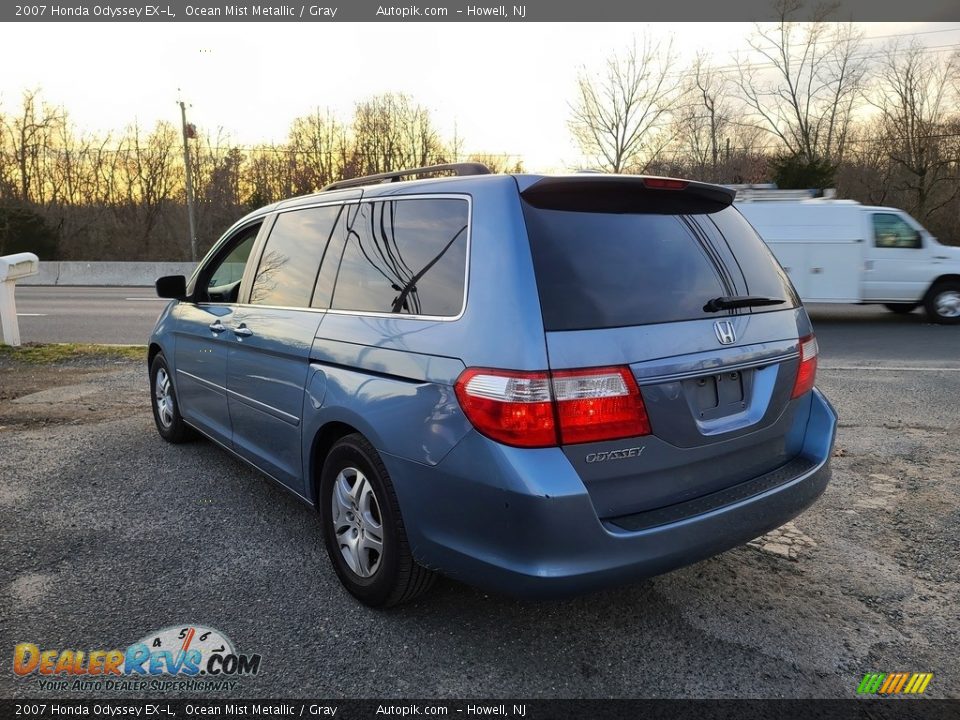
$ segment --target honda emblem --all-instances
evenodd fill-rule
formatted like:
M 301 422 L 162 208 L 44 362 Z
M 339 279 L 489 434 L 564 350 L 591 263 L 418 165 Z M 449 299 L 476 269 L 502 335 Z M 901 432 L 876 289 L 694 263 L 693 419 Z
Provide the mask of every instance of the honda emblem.
M 715 322 L 715 331 L 718 341 L 722 344 L 726 345 L 733 344 L 736 340 L 736 334 L 732 322 L 725 320 Z

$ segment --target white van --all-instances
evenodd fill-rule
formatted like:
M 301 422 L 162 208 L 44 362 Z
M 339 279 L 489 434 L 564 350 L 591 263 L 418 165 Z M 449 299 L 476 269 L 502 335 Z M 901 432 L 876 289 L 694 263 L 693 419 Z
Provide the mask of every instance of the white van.
M 767 243 L 787 272 L 802 299 L 808 302 L 882 304 L 893 312 L 906 313 L 923 304 L 932 321 L 942 323 L 960 323 L 960 248 L 944 246 L 906 212 L 895 208 L 866 206 L 850 200 L 820 199 L 780 199 L 775 191 L 760 193 L 747 191 L 742 199 L 738 193 L 737 207 Z

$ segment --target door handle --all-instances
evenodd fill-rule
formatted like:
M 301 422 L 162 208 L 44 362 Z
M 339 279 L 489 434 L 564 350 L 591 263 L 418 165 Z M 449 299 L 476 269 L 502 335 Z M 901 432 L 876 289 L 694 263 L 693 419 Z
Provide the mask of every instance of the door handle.
M 244 325 L 241 325 L 234 329 L 234 335 L 241 337 L 248 337 L 253 335 L 252 331 Z
M 226 330 L 226 327 L 222 324 L 220 320 L 216 320 L 216 321 L 208 325 L 208 327 L 213 333 L 218 334 Z

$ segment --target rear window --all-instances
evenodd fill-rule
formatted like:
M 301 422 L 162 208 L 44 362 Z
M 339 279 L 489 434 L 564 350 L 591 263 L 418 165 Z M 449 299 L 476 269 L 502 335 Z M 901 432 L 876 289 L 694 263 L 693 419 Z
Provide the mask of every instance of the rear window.
M 798 306 L 799 300 L 788 277 L 765 243 L 740 212 L 732 206 L 720 212 L 705 216 L 701 222 L 710 222 L 719 230 L 733 255 L 746 285 L 746 294 L 785 299 L 785 303 L 781 305 L 754 308 L 754 311 L 764 311 L 779 310 Z
M 535 208 L 524 201 L 524 212 L 533 259 L 545 328 L 550 331 L 605 328 L 698 319 L 717 315 L 704 312 L 703 307 L 708 300 L 727 294 L 716 266 L 707 256 L 706 250 L 677 215 L 583 212 Z

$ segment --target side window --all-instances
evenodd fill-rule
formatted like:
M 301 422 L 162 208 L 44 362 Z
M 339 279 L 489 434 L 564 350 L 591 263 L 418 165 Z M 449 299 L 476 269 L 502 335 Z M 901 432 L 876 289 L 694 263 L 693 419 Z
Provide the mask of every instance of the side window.
M 353 204 L 346 204 L 337 221 L 323 256 L 312 299 L 311 306 L 315 308 L 328 309 L 330 305 L 336 279 L 348 234 L 348 229 L 356 217 L 359 205 Z
M 920 233 L 912 227 L 900 217 L 894 214 L 886 213 L 875 213 L 873 217 L 873 223 L 875 239 L 875 246 L 879 248 L 899 248 L 918 249 L 922 247 L 922 241 Z
M 251 290 L 250 304 L 286 307 L 309 307 L 322 257 L 342 207 L 336 205 L 285 212 L 278 215 L 265 245 Z
M 450 198 L 419 199 L 362 202 L 346 243 L 334 292 L 331 307 L 342 310 L 451 317 L 459 314 L 464 302 L 468 223 L 468 204 L 466 200 Z
M 230 242 L 225 249 L 226 254 L 214 260 L 204 273 L 205 282 L 201 279 L 203 295 L 199 300 L 209 302 L 236 303 L 238 298 L 241 282 L 248 259 L 261 226 L 261 223 L 242 229 Z

